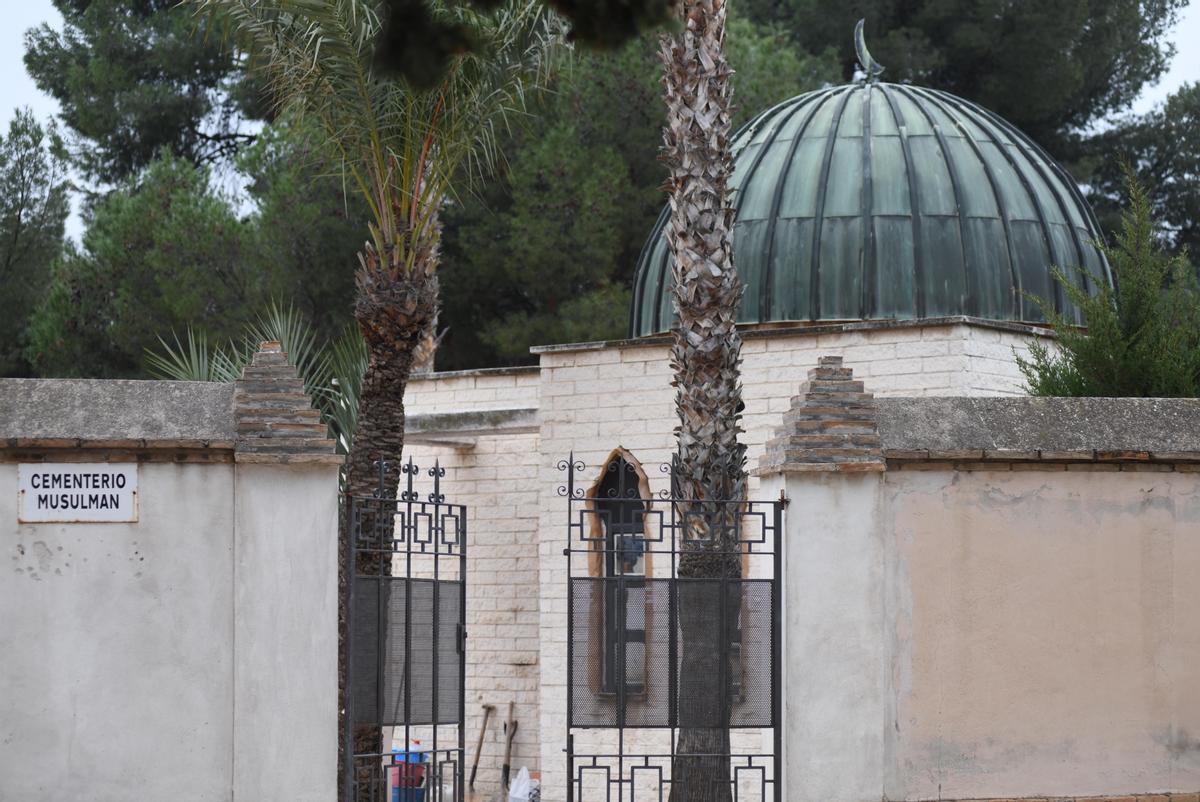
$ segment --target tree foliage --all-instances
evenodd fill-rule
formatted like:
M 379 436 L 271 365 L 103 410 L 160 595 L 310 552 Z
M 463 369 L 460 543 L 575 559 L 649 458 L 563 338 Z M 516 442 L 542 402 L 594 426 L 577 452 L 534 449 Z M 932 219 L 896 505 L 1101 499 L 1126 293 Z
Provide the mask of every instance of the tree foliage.
M 1168 246 L 1176 253 L 1200 254 L 1200 83 L 1193 82 L 1182 87 L 1157 108 L 1142 116 L 1129 118 L 1097 136 L 1090 145 L 1088 162 L 1092 201 L 1106 229 L 1115 230 L 1120 226 L 1121 199 L 1124 176 L 1120 165 L 1130 164 L 1142 185 L 1150 191 L 1153 217 L 1160 225 Z
M 366 202 L 371 212 L 370 240 L 376 254 L 385 254 L 400 273 L 411 273 L 421 256 L 418 246 L 427 226 L 436 225 L 436 212 L 460 172 L 471 177 L 486 176 L 498 159 L 497 142 L 506 117 L 521 110 L 529 84 L 548 69 L 556 34 L 547 17 L 530 4 L 513 0 L 488 13 L 444 3 L 434 7 L 438 17 L 469 30 L 479 49 L 459 56 L 438 87 L 423 92 L 400 81 L 382 80 L 373 70 L 374 47 L 383 25 L 376 3 L 353 0 L 313 3 L 294 0 L 193 0 L 192 5 L 208 12 L 217 23 L 231 26 L 237 41 L 250 53 L 278 108 L 291 110 L 318 125 L 353 185 Z
M 1166 37 L 1187 0 L 1060 0 L 1050 3 L 997 0 L 878 0 L 850 3 L 838 0 L 750 0 L 750 15 L 782 24 L 808 52 L 819 52 L 833 43 L 841 57 L 844 78 L 849 78 L 856 64 L 852 48 L 848 47 L 855 20 L 865 17 L 871 53 L 886 67 L 885 80 L 908 80 L 969 98 L 1008 119 L 1060 158 L 1068 156 L 1067 147 L 1077 133 L 1105 115 L 1126 110 L 1145 85 L 1155 82 L 1166 70 L 1173 50 Z
M 876 0 L 843 7 L 828 0 L 752 0 L 731 10 L 726 42 L 734 80 L 734 125 L 784 97 L 848 78 L 854 66 L 850 38 L 854 20 L 865 14 L 872 51 L 887 65 L 886 80 L 915 80 L 989 105 L 1031 133 L 1081 179 L 1108 232 L 1119 230 L 1121 205 L 1120 157 L 1128 158 L 1153 197 L 1153 211 L 1173 249 L 1200 247 L 1200 187 L 1197 121 L 1200 94 L 1192 84 L 1150 113 L 1099 126 L 1102 117 L 1120 111 L 1158 74 L 1170 53 L 1163 36 L 1184 0 L 1073 0 L 1065 5 Z M 451 194 L 442 210 L 442 326 L 450 329 L 439 350 L 438 367 L 456 369 L 528 362 L 530 344 L 623 336 L 633 267 L 662 203 L 663 168 L 656 157 L 662 114 L 652 36 L 601 53 L 581 46 L 555 77 L 551 96 L 484 128 L 486 163 L 465 164 L 465 173 L 509 162 L 502 174 Z M 293 302 L 325 338 L 335 336 L 351 311 L 353 252 L 361 248 L 371 207 L 356 196 L 354 179 L 322 151 L 323 131 L 317 116 L 277 121 L 248 138 L 219 139 L 222 132 L 248 133 L 244 119 L 271 116 L 260 81 L 248 76 L 221 29 L 171 0 L 55 0 L 66 22 L 62 34 L 45 27 L 28 33 L 26 60 L 36 79 L 62 103 L 64 128 L 74 136 L 74 150 L 90 175 L 127 192 L 164 146 L 184 161 L 212 168 L 221 181 L 248 185 L 232 212 L 243 223 L 248 270 L 262 276 L 257 297 Z M 80 369 L 124 375 L 141 356 L 122 353 L 123 367 L 92 361 Z M 58 332 L 63 342 L 84 334 L 78 330 Z M 468 13 L 483 14 L 486 9 L 463 0 Z
M 503 176 L 445 210 L 444 319 L 450 330 L 439 351 L 439 366 L 449 369 L 530 362 L 532 345 L 617 338 L 626 336 L 630 287 L 637 256 L 664 202 L 660 187 L 666 175 L 657 154 L 664 116 L 660 96 L 661 69 L 652 40 L 640 40 L 611 53 L 577 52 L 552 85 L 552 90 L 530 113 L 505 145 L 509 165 Z M 837 66 L 830 53 L 808 57 L 778 31 L 737 16 L 731 20 L 727 40 L 734 76 L 735 123 L 740 123 L 764 107 L 835 79 Z
M 303 121 L 286 116 L 264 128 L 255 142 L 243 150 L 237 159 L 238 175 L 246 181 L 247 199 L 255 210 L 247 217 L 252 230 L 254 262 L 249 268 L 257 274 L 265 294 L 294 306 L 321 338 L 335 338 L 351 320 L 354 288 L 353 274 L 357 253 L 365 237 L 369 213 L 363 199 L 347 187 L 336 162 L 331 157 L 318 129 Z
M 385 0 L 383 7 L 385 23 L 376 48 L 375 63 L 382 72 L 417 87 L 427 89 L 434 87 L 447 73 L 453 57 L 479 47 L 481 43 L 470 28 L 445 13 L 446 5 L 425 0 Z M 665 0 L 544 0 L 569 26 L 567 36 L 570 41 L 593 49 L 604 50 L 618 49 L 643 32 L 671 23 L 671 4 Z M 499 0 L 450 0 L 486 11 L 499 6 Z
M 1102 287 L 1097 295 L 1091 297 L 1059 270 L 1055 277 L 1074 303 L 1083 310 L 1088 329 L 1077 329 L 1053 311 L 1053 304 L 1037 298 L 1058 339 L 1055 345 L 1032 344 L 1029 359 L 1017 358 L 1031 394 L 1046 396 L 1154 397 L 1200 397 L 1200 286 L 1183 256 L 1169 254 L 1160 242 L 1149 196 L 1131 173 L 1126 178 L 1128 204 L 1115 244 L 1104 249 L 1113 270 L 1116 286 L 1111 289 L 1093 277 L 1093 286 Z
M 43 293 L 49 279 L 50 266 L 61 250 L 64 225 L 69 209 L 63 149 L 54 127 L 43 128 L 28 110 L 17 110 L 9 125 L 7 136 L 0 135 L 0 285 L 4 290 L 0 297 L 0 376 L 28 375 L 30 368 L 22 354 L 30 310 Z
M 39 88 L 60 103 L 62 123 L 76 136 L 75 159 L 88 177 L 110 184 L 134 175 L 153 161 L 163 148 L 195 165 L 225 162 L 254 135 L 243 125 L 245 118 L 263 114 L 260 98 L 228 48 L 175 0 L 53 0 L 64 21 L 60 32 L 47 23 L 26 32 L 25 66 Z
M 70 244 L 53 268 L 45 296 L 32 315 L 28 356 L 42 375 L 135 376 L 144 374 L 144 352 L 163 334 L 193 326 L 221 343 L 236 335 L 274 299 L 297 307 L 323 339 L 336 336 L 350 320 L 354 253 L 361 240 L 366 215 L 361 205 L 346 197 L 324 153 L 307 128 L 284 119 L 271 126 L 238 158 L 238 178 L 247 182 L 247 197 L 236 197 L 216 187 L 208 172 L 164 151 L 137 179 L 129 179 L 91 205 L 81 244 Z
M 48 293 L 35 313 L 31 328 L 30 358 L 45 375 L 138 376 L 144 351 L 163 333 L 189 324 L 203 327 L 219 339 L 229 339 L 263 302 L 254 273 L 249 268 L 251 245 L 245 226 L 226 200 L 210 187 L 206 173 L 167 153 L 151 165 L 141 180 L 106 197 L 92 212 L 80 247 L 70 246 L 54 268 Z

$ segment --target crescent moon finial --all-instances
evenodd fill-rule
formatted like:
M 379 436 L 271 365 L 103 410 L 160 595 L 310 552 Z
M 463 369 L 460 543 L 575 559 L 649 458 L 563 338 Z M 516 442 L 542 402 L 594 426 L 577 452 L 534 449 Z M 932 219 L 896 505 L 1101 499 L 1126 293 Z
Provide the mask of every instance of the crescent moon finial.
M 860 19 L 856 24 L 854 36 L 855 40 L 855 47 L 860 69 L 864 72 L 866 81 L 875 81 L 884 70 L 884 66 L 874 60 L 866 46 L 864 33 L 865 19 Z

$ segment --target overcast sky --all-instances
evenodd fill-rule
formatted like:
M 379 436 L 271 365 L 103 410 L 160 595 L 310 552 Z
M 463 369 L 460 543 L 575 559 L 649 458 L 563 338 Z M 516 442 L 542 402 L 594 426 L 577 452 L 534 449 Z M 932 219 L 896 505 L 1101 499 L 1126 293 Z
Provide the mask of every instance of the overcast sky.
M 57 103 L 40 92 L 26 73 L 22 59 L 24 50 L 23 37 L 26 30 L 45 21 L 58 28 L 61 24 L 61 18 L 50 0 L 22 0 L 6 3 L 4 24 L 0 30 L 0 69 L 4 78 L 0 83 L 0 119 L 5 127 L 15 107 L 30 106 L 37 117 L 44 120 L 57 112 Z M 1196 1 L 1184 11 L 1171 37 L 1176 46 L 1177 52 L 1169 71 L 1157 85 L 1147 88 L 1134 106 L 1134 113 L 1143 113 L 1161 101 L 1184 82 L 1200 80 L 1200 0 Z M 77 237 L 80 228 L 77 216 L 73 215 L 68 225 L 69 233 Z

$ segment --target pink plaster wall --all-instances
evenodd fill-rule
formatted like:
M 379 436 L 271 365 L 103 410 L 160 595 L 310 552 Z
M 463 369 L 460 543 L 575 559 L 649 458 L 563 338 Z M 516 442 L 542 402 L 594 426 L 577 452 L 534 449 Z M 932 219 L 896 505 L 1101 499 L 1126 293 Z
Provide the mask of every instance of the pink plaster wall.
M 884 474 L 884 522 L 894 539 L 891 583 L 894 721 L 888 722 L 892 756 L 884 770 L 886 799 L 936 799 L 1193 791 L 1200 787 L 1200 473 L 898 471 Z

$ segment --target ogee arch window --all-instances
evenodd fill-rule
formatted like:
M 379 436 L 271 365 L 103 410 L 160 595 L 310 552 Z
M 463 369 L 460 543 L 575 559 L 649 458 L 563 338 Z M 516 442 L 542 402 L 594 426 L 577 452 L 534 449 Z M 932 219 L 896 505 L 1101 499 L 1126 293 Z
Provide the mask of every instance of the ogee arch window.
M 618 448 L 611 453 L 597 480 L 588 493 L 592 501 L 593 519 L 592 534 L 595 551 L 589 565 L 590 575 L 604 579 L 600 610 L 602 643 L 598 644 L 600 691 L 606 694 L 617 694 L 622 675 L 626 694 L 645 692 L 647 607 L 645 579 L 650 569 L 645 527 L 650 501 L 648 481 L 637 460 L 626 449 Z

